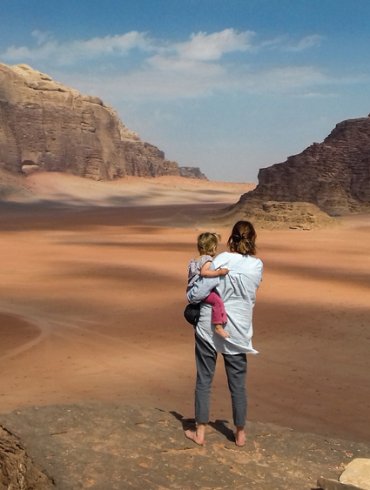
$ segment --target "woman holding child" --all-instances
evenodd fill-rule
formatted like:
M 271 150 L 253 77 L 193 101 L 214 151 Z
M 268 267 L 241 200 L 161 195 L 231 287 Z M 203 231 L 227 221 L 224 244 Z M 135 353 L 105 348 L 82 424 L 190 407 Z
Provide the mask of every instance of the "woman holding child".
M 195 395 L 195 409 L 196 431 L 189 430 L 185 431 L 185 436 L 198 444 L 203 445 L 205 441 L 205 432 L 209 419 L 209 402 L 211 387 L 216 365 L 217 353 L 223 354 L 225 367 L 232 403 L 233 421 L 236 428 L 235 435 L 235 442 L 237 446 L 244 446 L 246 438 L 245 429 L 247 405 L 247 396 L 245 387 L 247 367 L 247 353 L 257 354 L 252 344 L 253 327 L 252 322 L 252 316 L 257 290 L 262 278 L 263 265 L 261 260 L 255 257 L 256 249 L 256 233 L 252 224 L 247 221 L 239 221 L 234 226 L 227 243 L 229 251 L 220 254 L 213 258 L 210 268 L 215 271 L 220 269 L 229 271 L 216 277 L 209 276 L 203 278 L 193 285 L 189 299 L 190 302 L 198 302 L 203 300 L 215 289 L 223 301 L 227 315 L 227 322 L 222 325 L 226 335 L 222 335 L 216 331 L 212 321 L 212 304 L 201 302 L 200 317 L 195 329 L 195 353 L 197 372 Z

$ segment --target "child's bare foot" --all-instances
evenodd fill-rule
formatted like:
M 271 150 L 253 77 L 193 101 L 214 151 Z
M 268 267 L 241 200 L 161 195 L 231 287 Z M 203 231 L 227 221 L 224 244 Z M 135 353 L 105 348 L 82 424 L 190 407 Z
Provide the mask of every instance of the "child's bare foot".
M 203 424 L 199 424 L 196 429 L 195 431 L 191 430 L 187 430 L 185 431 L 185 435 L 186 437 L 202 447 L 205 443 L 205 425 Z
M 215 325 L 215 332 L 223 338 L 229 338 L 230 336 L 224 329 L 222 325 Z
M 241 447 L 245 446 L 246 442 L 246 434 L 244 428 L 245 427 L 237 427 L 236 429 L 235 438 L 235 442 L 236 446 Z

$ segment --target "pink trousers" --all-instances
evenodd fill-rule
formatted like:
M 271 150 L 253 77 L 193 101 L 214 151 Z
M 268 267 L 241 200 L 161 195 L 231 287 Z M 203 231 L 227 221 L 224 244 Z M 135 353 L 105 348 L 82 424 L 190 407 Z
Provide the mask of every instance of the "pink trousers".
M 227 317 L 225 308 L 223 302 L 221 298 L 216 292 L 213 291 L 202 301 L 212 306 L 212 324 L 227 324 Z

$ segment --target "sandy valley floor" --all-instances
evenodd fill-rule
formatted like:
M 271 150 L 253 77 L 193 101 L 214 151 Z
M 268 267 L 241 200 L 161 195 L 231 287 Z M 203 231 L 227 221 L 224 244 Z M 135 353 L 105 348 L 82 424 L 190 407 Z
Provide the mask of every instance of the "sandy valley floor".
M 105 400 L 173 410 L 187 417 L 192 417 L 194 373 L 192 329 L 182 317 L 187 262 L 195 252 L 196 235 L 205 229 L 201 217 L 217 208 L 236 201 L 249 185 L 186 181 L 182 179 L 132 179 L 124 183 L 102 184 L 97 198 L 97 183 L 83 184 L 76 178 L 54 180 L 41 175 L 29 178 L 28 185 L 35 198 L 0 204 L 0 255 L 0 410 L 4 412 L 25 406 L 92 400 Z M 281 231 L 258 230 L 258 254 L 265 263 L 265 272 L 256 307 L 254 344 L 261 354 L 249 358 L 249 419 L 274 422 L 284 426 L 357 440 L 370 440 L 370 216 L 355 216 L 345 219 L 340 226 L 314 231 L 287 230 Z M 213 391 L 212 417 L 230 420 L 229 399 L 220 361 Z M 222 233 L 223 251 L 229 230 L 214 223 L 211 228 Z M 41 194 L 45 202 L 36 201 Z

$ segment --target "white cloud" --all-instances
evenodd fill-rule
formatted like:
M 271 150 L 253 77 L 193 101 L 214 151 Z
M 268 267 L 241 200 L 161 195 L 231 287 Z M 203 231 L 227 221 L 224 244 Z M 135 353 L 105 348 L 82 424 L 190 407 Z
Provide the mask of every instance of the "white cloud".
M 233 29 L 226 29 L 222 31 L 209 34 L 201 32 L 192 35 L 189 41 L 182 43 L 176 44 L 175 48 L 180 58 L 192 60 L 207 61 L 213 61 L 218 60 L 226 53 L 241 51 L 246 51 L 252 48 L 251 41 L 255 33 L 251 31 L 238 32 Z
M 328 77 L 318 68 L 307 66 L 279 66 L 277 56 L 271 61 L 271 49 L 298 51 L 320 44 L 322 38 L 316 34 L 304 37 L 294 44 L 290 43 L 283 37 L 255 42 L 256 34 L 251 31 L 240 31 L 230 28 L 218 32 L 210 33 L 201 32 L 193 34 L 183 42 L 172 43 L 167 40 L 157 40 L 149 37 L 147 33 L 132 31 L 127 33 L 66 42 L 58 42 L 48 33 L 35 30 L 31 35 L 36 41 L 36 46 L 12 46 L 0 55 L 4 61 L 36 63 L 35 68 L 48 72 L 62 81 L 78 88 L 82 91 L 98 95 L 109 100 L 115 98 L 122 99 L 122 94 L 127 99 L 149 98 L 154 99 L 166 99 L 208 96 L 217 93 L 281 93 L 318 92 L 318 86 L 328 83 Z M 95 61 L 96 68 L 87 72 L 80 68 L 81 61 Z M 124 54 L 129 62 L 130 70 L 123 67 L 122 58 Z M 231 53 L 238 54 L 238 62 L 224 56 Z M 263 67 L 257 67 L 255 53 L 259 53 L 258 61 Z M 115 70 L 106 69 L 110 62 Z M 264 52 L 267 56 L 262 64 L 261 59 Z
M 239 32 L 230 28 L 222 31 L 208 34 L 203 32 L 192 34 L 189 40 L 179 43 L 172 43 L 165 41 L 152 39 L 144 32 L 132 31 L 127 33 L 93 38 L 85 40 L 76 40 L 68 42 L 58 42 L 49 33 L 36 30 L 32 31 L 32 36 L 36 41 L 36 46 L 10 46 L 1 55 L 4 60 L 12 62 L 37 61 L 48 61 L 57 64 L 72 64 L 84 59 L 90 59 L 99 57 L 103 55 L 119 55 L 126 54 L 135 49 L 145 52 L 154 53 L 161 57 L 171 59 L 175 63 L 180 60 L 187 61 L 202 61 L 207 62 L 220 60 L 225 54 L 233 52 L 244 52 L 252 49 L 252 40 L 254 33 L 250 31 Z
M 122 100 L 142 100 L 146 99 L 157 100 L 169 100 L 209 96 L 218 91 L 226 89 L 223 70 L 219 67 L 206 67 L 199 65 L 197 69 L 194 64 L 192 69 L 185 72 L 178 69 L 165 70 L 149 66 L 140 70 L 112 75 L 113 74 L 103 74 L 93 77 L 81 74 L 74 74 L 58 77 L 61 81 L 77 88 L 83 92 L 99 95 L 105 101 Z
M 323 36 L 317 34 L 313 34 L 313 35 L 306 36 L 304 37 L 294 44 L 293 43 L 287 46 L 286 49 L 287 51 L 296 52 L 301 52 L 303 51 L 311 48 L 320 46 L 324 38 Z
M 103 54 L 107 54 L 116 52 L 117 54 L 122 53 L 126 53 L 133 49 L 148 50 L 154 49 L 151 46 L 151 41 L 148 39 L 146 34 L 135 31 L 132 31 L 122 35 L 106 36 L 101 38 L 97 37 L 84 41 L 77 41 L 72 43 L 72 48 L 76 48 L 82 55 L 86 54 L 92 56 L 99 56 Z
M 39 62 L 41 61 L 53 63 L 59 65 L 76 63 L 80 60 L 97 58 L 103 55 L 112 54 L 121 55 L 129 53 L 134 48 L 145 51 L 152 51 L 151 41 L 145 33 L 134 31 L 119 35 L 92 38 L 87 40 L 78 40 L 62 43 L 52 39 L 50 35 L 36 30 L 32 34 L 37 42 L 36 47 L 20 46 L 21 47 L 11 46 L 0 56 L 6 61 L 15 62 Z
M 165 62 L 162 58 L 160 63 L 135 71 L 113 75 L 103 73 L 93 79 L 91 76 L 76 74 L 62 77 L 62 82 L 77 88 L 83 92 L 98 95 L 107 102 L 112 104 L 116 101 L 142 100 L 169 100 L 205 97 L 217 94 L 278 94 L 301 95 L 314 90 L 318 87 L 325 87 L 331 82 L 327 75 L 314 67 L 298 66 L 289 66 L 259 70 L 234 70 L 226 69 L 216 64 L 209 64 L 192 62 L 187 66 L 175 67 L 169 63 L 169 69 L 165 69 Z
M 313 34 L 304 37 L 296 41 L 291 40 L 288 36 L 278 36 L 274 38 L 261 41 L 258 47 L 259 50 L 267 49 L 274 50 L 293 52 L 301 52 L 312 48 L 319 47 L 325 38 L 318 34 Z
M 329 83 L 329 77 L 317 68 L 308 66 L 285 66 L 281 67 L 273 68 L 260 72 L 252 77 L 252 86 L 259 91 L 282 92 L 289 92 L 293 90 Z
M 178 43 L 159 48 L 156 54 L 146 60 L 147 68 L 153 71 L 165 72 L 167 76 L 175 77 L 177 74 L 188 78 L 188 84 L 194 86 L 197 80 L 201 80 L 202 85 L 206 80 L 210 82 L 207 92 L 215 85 L 217 78 L 222 79 L 225 73 L 222 57 L 227 53 L 248 51 L 252 48 L 250 41 L 254 33 L 247 31 L 239 33 L 232 29 L 228 29 L 211 34 L 201 33 L 191 35 L 190 40 L 182 43 Z
M 50 33 L 49 32 L 45 32 L 38 30 L 33 30 L 31 34 L 36 40 L 38 46 L 42 45 L 52 37 Z
M 331 92 L 324 92 L 326 93 L 320 92 L 304 92 L 306 93 L 299 94 L 299 97 L 308 99 L 331 98 L 339 97 L 339 94 Z
M 168 74 L 173 73 L 177 73 L 182 76 L 191 76 L 202 77 L 206 76 L 211 77 L 220 76 L 224 71 L 220 63 L 211 63 L 202 61 L 187 59 L 172 56 L 155 55 L 147 60 L 147 64 L 151 69 Z

